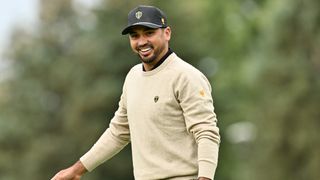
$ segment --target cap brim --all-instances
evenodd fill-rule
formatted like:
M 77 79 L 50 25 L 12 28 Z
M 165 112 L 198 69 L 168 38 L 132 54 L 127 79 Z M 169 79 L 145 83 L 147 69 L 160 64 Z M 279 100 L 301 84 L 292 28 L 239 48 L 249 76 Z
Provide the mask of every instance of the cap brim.
M 155 23 L 143 22 L 137 22 L 139 23 L 135 23 L 131 25 L 130 25 L 123 29 L 122 34 L 123 35 L 124 35 L 128 34 L 133 27 L 138 26 L 145 26 L 151 28 L 159 28 L 163 27 L 162 25 L 154 24 Z

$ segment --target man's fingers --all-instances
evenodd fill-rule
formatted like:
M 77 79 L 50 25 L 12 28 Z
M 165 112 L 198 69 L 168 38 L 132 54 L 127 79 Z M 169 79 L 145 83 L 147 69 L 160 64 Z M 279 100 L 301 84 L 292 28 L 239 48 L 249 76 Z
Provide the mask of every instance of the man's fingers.
M 58 178 L 60 173 L 62 172 L 59 172 L 53 176 L 50 180 L 60 180 Z

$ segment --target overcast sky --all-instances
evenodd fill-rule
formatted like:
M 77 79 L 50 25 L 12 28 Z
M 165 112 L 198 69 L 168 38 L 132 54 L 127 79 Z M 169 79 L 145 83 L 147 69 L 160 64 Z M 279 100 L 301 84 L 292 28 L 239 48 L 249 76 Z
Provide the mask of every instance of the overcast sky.
M 8 62 L 3 60 L 3 56 L 2 56 L 5 51 L 5 49 L 8 44 L 10 35 L 12 31 L 13 25 L 18 24 L 27 28 L 32 28 L 37 23 L 38 5 L 38 0 L 1 0 L 0 9 L 0 84 L 10 73 L 9 66 Z
M 38 20 L 38 16 L 39 2 L 42 0 L 1 0 L 0 9 L 0 82 L 8 76 L 8 72 L 10 72 L 8 61 L 5 61 L 3 56 L 5 49 L 8 45 L 10 35 L 12 31 L 12 28 L 16 25 L 22 26 L 23 28 L 32 30 L 32 28 L 36 27 Z M 73 0 L 73 2 L 82 4 L 88 8 L 96 6 L 102 1 L 100 0 Z
M 26 27 L 27 28 L 32 28 L 35 23 L 37 22 L 38 6 L 38 0 L 1 0 L 0 11 L 0 53 L 3 53 L 3 51 L 8 42 L 10 34 L 12 28 L 15 24 L 19 24 Z
M 1 58 L 1 53 L 3 53 L 4 47 L 7 45 L 12 28 L 15 24 L 19 24 L 19 26 L 22 26 L 26 28 L 30 28 L 35 27 L 36 24 L 38 20 L 38 2 L 41 0 L 1 0 L 0 9 L 0 56 Z M 74 0 L 74 2 L 80 3 L 88 7 L 92 7 L 98 4 L 102 0 Z

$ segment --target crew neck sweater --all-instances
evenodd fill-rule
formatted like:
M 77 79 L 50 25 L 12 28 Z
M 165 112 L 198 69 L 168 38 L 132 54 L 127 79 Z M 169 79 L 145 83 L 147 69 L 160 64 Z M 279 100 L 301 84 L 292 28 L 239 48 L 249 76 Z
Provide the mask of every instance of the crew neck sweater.
M 144 72 L 141 67 L 141 64 L 134 66 L 129 72 L 126 77 L 118 108 L 107 129 L 89 151 L 79 159 L 89 172 L 99 165 L 109 159 L 120 151 L 124 147 L 131 141 L 134 176 L 136 180 L 152 180 L 163 179 L 182 180 L 195 179 L 198 177 L 205 177 L 213 179 L 218 161 L 218 152 L 220 140 L 219 131 L 217 124 L 217 119 L 214 110 L 210 84 L 205 76 L 198 70 L 178 57 L 175 53 L 172 53 L 162 64 L 155 69 Z

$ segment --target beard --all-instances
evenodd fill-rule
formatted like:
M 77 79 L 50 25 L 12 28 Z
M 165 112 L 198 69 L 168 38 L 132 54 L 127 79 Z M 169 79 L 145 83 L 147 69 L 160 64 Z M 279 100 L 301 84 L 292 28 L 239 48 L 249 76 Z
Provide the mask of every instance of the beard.
M 165 47 L 165 45 L 160 46 L 160 47 L 155 49 L 153 45 L 152 44 L 148 44 L 144 46 L 144 47 L 146 46 L 151 48 L 153 52 L 150 57 L 144 57 L 138 53 L 138 57 L 140 58 L 142 62 L 147 64 L 151 64 L 156 61 L 156 60 L 162 58 L 160 57 L 159 57 L 162 51 L 164 51 Z M 142 47 L 138 48 L 139 49 Z

